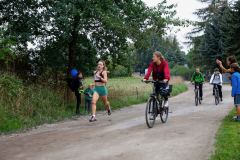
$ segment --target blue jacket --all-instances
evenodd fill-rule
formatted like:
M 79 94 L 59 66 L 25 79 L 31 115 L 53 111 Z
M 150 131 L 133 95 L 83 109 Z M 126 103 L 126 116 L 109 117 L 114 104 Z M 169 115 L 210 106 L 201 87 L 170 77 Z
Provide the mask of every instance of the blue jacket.
M 231 79 L 232 83 L 232 97 L 237 96 L 235 95 L 240 94 L 240 73 L 238 72 L 234 72 L 232 75 Z

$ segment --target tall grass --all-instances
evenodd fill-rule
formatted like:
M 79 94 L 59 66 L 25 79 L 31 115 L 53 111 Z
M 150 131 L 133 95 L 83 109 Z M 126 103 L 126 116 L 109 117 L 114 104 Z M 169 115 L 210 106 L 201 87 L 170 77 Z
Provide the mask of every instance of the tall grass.
M 0 76 L 0 132 L 8 132 L 13 131 L 20 130 L 33 127 L 39 125 L 43 123 L 49 123 L 57 121 L 62 119 L 66 117 L 71 117 L 73 114 L 73 107 L 66 105 L 61 97 L 56 94 L 56 93 L 45 87 L 37 86 L 32 85 L 27 87 L 23 85 L 22 81 L 15 77 L 16 76 L 10 75 L 5 74 Z
M 150 84 L 146 84 L 141 82 L 141 78 L 139 77 L 122 77 L 118 78 L 114 78 L 110 79 L 107 85 L 107 87 L 109 91 L 109 95 L 108 97 L 110 102 L 113 109 L 121 108 L 124 106 L 129 106 L 135 104 L 143 103 L 146 102 L 149 97 L 149 96 L 153 89 L 153 86 Z M 174 96 L 187 90 L 187 86 L 184 83 L 184 82 L 183 78 L 179 77 L 173 77 L 170 82 L 170 84 L 173 84 L 173 91 L 171 95 Z M 105 108 L 101 102 L 100 100 L 97 105 L 99 110 L 103 110 Z M 91 78 L 87 78 L 86 80 L 85 78 L 85 85 L 90 84 L 92 80 Z
M 75 100 L 69 103 L 66 103 L 62 95 L 52 89 L 38 85 L 24 85 L 22 81 L 13 75 L 3 74 L 0 78 L 0 133 L 5 133 L 19 131 L 37 126 L 44 123 L 51 123 L 68 118 L 72 117 L 75 113 Z M 107 87 L 109 91 L 109 100 L 113 109 L 115 109 L 140 103 L 146 102 L 147 99 L 152 90 L 152 86 L 150 84 L 146 84 L 142 83 L 140 78 L 128 77 L 123 78 L 111 78 L 108 83 Z M 176 95 L 182 92 L 187 90 L 186 84 L 184 86 L 182 79 L 177 78 L 171 82 L 175 84 L 173 88 L 173 95 Z M 100 100 L 97 105 L 99 110 L 105 110 L 103 105 Z M 93 81 L 88 77 L 84 82 L 85 87 Z M 80 108 L 83 110 L 83 107 Z

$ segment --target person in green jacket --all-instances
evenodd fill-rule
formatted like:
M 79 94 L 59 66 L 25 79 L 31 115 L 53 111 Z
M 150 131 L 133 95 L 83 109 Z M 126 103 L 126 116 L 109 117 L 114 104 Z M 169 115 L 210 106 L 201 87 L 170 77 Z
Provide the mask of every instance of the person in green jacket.
M 94 86 L 95 85 L 91 84 L 84 90 L 85 100 L 85 112 L 90 113 L 91 111 L 90 110 L 92 102 L 92 98 L 94 93 Z
M 195 89 L 196 89 L 198 85 L 199 87 L 200 96 L 201 100 L 203 100 L 202 96 L 203 98 L 203 92 L 202 88 L 203 88 L 204 77 L 202 73 L 200 72 L 200 68 L 196 68 L 196 70 L 193 74 L 191 80 L 191 82 L 195 84 Z

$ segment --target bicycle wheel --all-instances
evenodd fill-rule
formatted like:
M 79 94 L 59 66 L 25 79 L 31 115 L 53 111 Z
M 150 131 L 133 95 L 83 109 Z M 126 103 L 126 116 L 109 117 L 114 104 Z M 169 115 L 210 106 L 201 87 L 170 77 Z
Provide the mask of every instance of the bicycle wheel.
M 200 97 L 200 91 L 198 96 L 199 104 L 203 103 L 202 102 L 202 101 Z
M 162 123 L 166 123 L 168 118 L 169 108 L 167 107 L 162 106 L 164 105 L 164 101 L 162 101 L 160 108 L 160 115 L 161 121 Z
M 157 114 L 156 108 L 157 108 L 156 100 L 153 98 L 149 98 L 149 99 L 146 106 L 145 115 L 146 123 L 149 128 L 152 128 L 154 126 L 155 122 L 155 121 Z
M 215 89 L 215 104 L 218 105 L 219 103 L 219 93 L 217 89 Z
M 195 105 L 198 106 L 199 100 L 199 95 L 198 90 L 195 90 Z

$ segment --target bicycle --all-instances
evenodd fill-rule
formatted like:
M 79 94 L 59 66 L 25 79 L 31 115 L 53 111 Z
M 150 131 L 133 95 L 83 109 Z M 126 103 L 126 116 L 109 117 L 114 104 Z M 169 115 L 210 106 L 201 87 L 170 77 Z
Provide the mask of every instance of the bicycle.
M 147 102 L 145 113 L 145 117 L 146 123 L 149 128 L 151 128 L 154 126 L 156 118 L 159 114 L 162 123 L 166 123 L 168 118 L 169 109 L 168 107 L 164 107 L 165 100 L 162 94 L 158 93 L 155 93 L 155 84 L 163 84 L 165 85 L 167 83 L 160 81 L 149 80 L 147 81 L 143 81 L 146 83 L 154 83 L 153 92 L 150 96 Z M 171 87 L 170 85 L 168 90 L 166 89 L 161 88 L 159 89 L 163 91 L 161 92 L 170 92 L 172 85 Z
M 196 84 L 196 87 L 194 91 L 195 93 L 195 104 L 197 107 L 200 103 L 201 105 L 201 100 L 199 88 L 199 84 Z
M 213 91 L 215 100 L 215 104 L 218 105 L 220 101 L 219 90 L 216 83 L 215 85 L 214 83 L 214 86 Z

